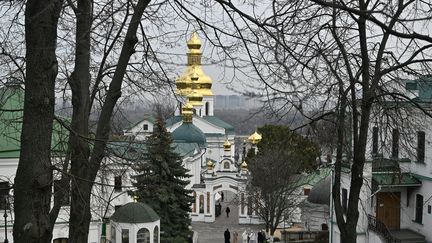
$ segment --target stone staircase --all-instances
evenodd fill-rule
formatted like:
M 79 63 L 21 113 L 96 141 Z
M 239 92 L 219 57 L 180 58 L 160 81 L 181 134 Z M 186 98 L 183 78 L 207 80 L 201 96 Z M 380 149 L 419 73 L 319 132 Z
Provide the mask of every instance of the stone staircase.
M 399 230 L 390 230 L 390 234 L 391 234 L 393 238 L 398 240 L 402 243 L 427 243 L 425 236 L 422 235 L 409 229 L 401 229 Z

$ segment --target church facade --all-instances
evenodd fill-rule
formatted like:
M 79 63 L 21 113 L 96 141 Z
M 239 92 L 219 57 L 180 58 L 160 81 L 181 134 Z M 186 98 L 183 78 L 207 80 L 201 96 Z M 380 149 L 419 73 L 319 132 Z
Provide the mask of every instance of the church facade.
M 171 132 L 174 145 L 178 150 L 185 150 L 189 148 L 195 148 L 183 158 L 183 164 L 190 172 L 190 182 L 188 186 L 193 192 L 194 202 L 191 209 L 191 221 L 214 222 L 216 215 L 216 203 L 223 191 L 229 191 L 235 194 L 239 209 L 239 223 L 262 223 L 252 210 L 253 206 L 246 193 L 246 182 L 249 175 L 246 162 L 240 158 L 235 156 L 235 145 L 234 140 L 236 135 L 232 126 L 214 115 L 214 98 L 212 90 L 212 79 L 204 73 L 201 64 L 201 42 L 197 34 L 193 33 L 187 44 L 189 50 L 187 54 L 187 65 L 185 71 L 176 81 L 176 93 L 178 102 L 174 116 L 165 121 L 167 130 Z M 144 119 L 124 132 L 124 136 L 130 136 L 137 140 L 143 140 L 152 133 L 156 118 L 144 115 Z M 255 147 L 261 138 L 257 132 L 249 137 L 247 148 Z

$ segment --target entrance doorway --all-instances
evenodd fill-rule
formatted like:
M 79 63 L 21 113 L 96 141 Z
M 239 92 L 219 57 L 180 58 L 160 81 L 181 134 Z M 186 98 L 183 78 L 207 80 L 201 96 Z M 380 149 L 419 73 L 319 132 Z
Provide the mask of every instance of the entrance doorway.
M 239 207 L 237 194 L 231 191 L 221 191 L 214 194 L 215 208 L 215 217 L 216 215 L 215 222 L 216 224 L 220 223 L 221 224 L 238 224 L 239 214 L 238 209 Z M 229 212 L 227 216 L 227 208 Z
M 387 228 L 392 230 L 396 230 L 400 229 L 400 214 L 401 192 L 381 192 L 377 194 L 376 218 L 385 224 Z

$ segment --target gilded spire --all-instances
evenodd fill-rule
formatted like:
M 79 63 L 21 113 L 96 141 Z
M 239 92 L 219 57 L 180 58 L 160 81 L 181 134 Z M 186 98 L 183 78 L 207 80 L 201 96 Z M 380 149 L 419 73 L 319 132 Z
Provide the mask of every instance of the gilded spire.
M 187 45 L 191 53 L 193 52 L 200 53 L 201 53 L 200 51 L 201 45 L 201 41 L 198 36 L 196 32 L 197 31 L 194 31 L 191 36 L 191 37 L 187 43 Z
M 214 166 L 214 163 L 209 159 L 208 158 L 207 166 L 208 170 L 212 170 Z
M 225 141 L 223 145 L 224 149 L 224 151 L 230 151 L 231 149 L 231 144 L 228 139 L 225 139 Z
M 247 161 L 243 161 L 240 166 L 242 171 L 247 171 L 248 170 L 248 166 L 246 162 Z

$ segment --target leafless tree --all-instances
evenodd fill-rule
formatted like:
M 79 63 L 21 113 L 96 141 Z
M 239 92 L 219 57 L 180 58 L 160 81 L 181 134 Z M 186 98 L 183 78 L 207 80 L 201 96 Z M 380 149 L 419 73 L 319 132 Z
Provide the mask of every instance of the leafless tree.
M 18 242 L 49 242 L 51 238 L 50 221 L 50 208 L 52 183 L 51 154 L 51 136 L 53 128 L 55 96 L 54 89 L 58 66 L 56 55 L 57 25 L 63 1 L 52 0 L 54 1 L 27 1 L 25 11 L 25 31 L 26 55 L 25 87 L 32 92 L 25 93 L 23 122 L 21 138 L 21 150 L 19 163 L 14 183 L 14 207 L 16 218 L 14 225 L 14 240 Z
M 279 150 L 271 150 L 253 157 L 249 162 L 249 168 L 252 178 L 247 188 L 248 195 L 247 208 L 248 214 L 254 212 L 263 219 L 266 225 L 266 231 L 273 235 L 279 224 L 285 219 L 290 217 L 302 201 L 299 197 L 303 192 L 302 188 L 306 181 L 302 175 L 298 173 L 302 166 L 302 161 L 287 160 L 288 156 Z
M 366 158 L 368 133 L 374 108 L 381 101 L 399 100 L 410 103 L 426 115 L 428 111 L 417 105 L 415 101 L 404 95 L 403 87 L 400 81 L 406 78 L 417 78 L 430 72 L 432 39 L 427 35 L 421 33 L 422 28 L 428 29 L 431 13 L 423 10 L 431 8 L 430 3 L 422 1 L 331 1 L 323 0 L 301 1 L 271 1 L 264 3 L 251 2 L 245 5 L 237 4 L 231 1 L 216 0 L 231 18 L 237 30 L 234 36 L 243 37 L 244 47 L 254 70 L 275 112 L 282 112 L 287 109 L 296 109 L 311 123 L 329 115 L 335 115 L 337 141 L 336 146 L 335 182 L 333 186 L 333 197 L 337 221 L 343 242 L 356 242 L 356 229 L 359 213 L 360 190 L 363 184 L 363 168 Z M 351 169 L 351 179 L 347 213 L 345 218 L 342 210 L 340 193 L 341 165 L 345 149 L 348 145 L 353 151 L 349 158 Z M 308 113 L 312 108 L 320 110 L 314 114 Z M 353 139 L 351 145 L 346 143 L 348 137 Z

